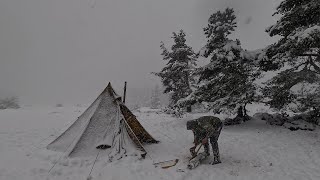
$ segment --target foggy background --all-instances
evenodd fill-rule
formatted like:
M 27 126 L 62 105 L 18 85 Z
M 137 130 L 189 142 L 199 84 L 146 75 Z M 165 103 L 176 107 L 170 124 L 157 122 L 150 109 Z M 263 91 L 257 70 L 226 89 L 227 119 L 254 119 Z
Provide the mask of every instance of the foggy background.
M 265 33 L 265 28 L 274 23 L 277 19 L 272 16 L 280 0 L 140 0 L 0 0 L 0 97 L 18 96 L 22 104 L 82 104 L 91 103 L 110 81 L 118 93 L 122 95 L 124 81 L 128 81 L 128 104 L 138 104 L 146 102 L 150 97 L 155 85 L 161 85 L 160 79 L 149 73 L 160 71 L 165 63 L 160 54 L 160 41 L 164 42 L 167 48 L 171 48 L 172 42 L 172 32 L 182 29 L 187 33 L 187 44 L 192 46 L 196 52 L 205 44 L 205 37 L 202 29 L 207 25 L 207 21 L 211 14 L 218 10 L 230 7 L 234 8 L 237 16 L 238 26 L 237 31 L 234 36 L 240 39 L 244 48 L 251 50 L 262 48 L 275 41 Z

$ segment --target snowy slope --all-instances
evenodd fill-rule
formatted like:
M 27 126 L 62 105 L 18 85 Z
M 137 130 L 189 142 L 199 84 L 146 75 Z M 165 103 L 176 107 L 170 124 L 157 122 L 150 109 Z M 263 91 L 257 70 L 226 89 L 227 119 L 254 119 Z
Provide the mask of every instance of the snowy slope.
M 214 165 L 203 164 L 194 170 L 185 172 L 176 172 L 177 168 L 182 166 L 186 163 L 193 138 L 192 133 L 184 128 L 186 121 L 204 114 L 194 114 L 182 119 L 176 119 L 158 112 L 142 112 L 135 113 L 143 125 L 156 139 L 162 142 L 158 144 L 145 146 L 150 156 L 143 160 L 139 160 L 135 157 L 128 157 L 119 161 L 109 162 L 104 153 L 99 156 L 91 175 L 92 179 L 103 180 L 112 180 L 135 179 L 139 180 L 150 179 L 165 179 L 169 180 L 176 179 L 213 179 L 217 180 L 228 179 L 258 180 L 273 179 L 289 180 L 296 179 L 320 179 L 320 131 L 291 131 L 282 127 L 266 125 L 264 121 L 255 120 L 236 126 L 224 127 L 219 141 L 222 164 Z M 84 108 L 76 107 L 69 107 L 55 108 L 45 107 L 39 108 L 29 107 L 16 110 L 6 110 L 0 111 L 0 180 L 22 180 L 66 179 L 83 180 L 87 179 L 93 164 L 95 157 L 85 159 L 75 158 L 70 159 L 66 158 L 61 153 L 48 150 L 44 147 L 64 130 L 80 115 Z M 181 159 L 177 166 L 167 169 L 155 168 L 151 163 L 175 158 Z

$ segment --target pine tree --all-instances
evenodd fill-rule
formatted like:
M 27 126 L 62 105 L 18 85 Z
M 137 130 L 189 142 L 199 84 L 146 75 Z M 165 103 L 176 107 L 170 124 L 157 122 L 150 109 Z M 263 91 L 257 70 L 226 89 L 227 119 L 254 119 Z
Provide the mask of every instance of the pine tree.
M 225 111 L 232 112 L 239 105 L 245 105 L 254 101 L 256 94 L 256 87 L 253 81 L 260 75 L 256 68 L 253 55 L 241 48 L 241 44 L 239 40 L 233 40 L 228 37 L 235 31 L 236 25 L 236 17 L 233 9 L 228 8 L 224 11 L 219 11 L 211 15 L 208 26 L 204 30 L 207 40 L 206 46 L 201 50 L 200 54 L 207 58 L 210 57 L 210 63 L 197 69 L 195 73 L 198 76 L 199 80 L 198 88 L 188 97 L 181 101 L 181 104 L 193 104 L 197 102 L 206 102 L 210 104 L 209 108 L 218 113 Z
M 158 85 L 156 85 L 152 93 L 151 102 L 151 108 L 156 109 L 157 109 L 161 107 L 160 94 L 160 90 Z
M 192 80 L 191 73 L 196 65 L 196 60 L 197 56 L 191 47 L 186 44 L 186 36 L 183 30 L 180 30 L 179 33 L 173 33 L 173 37 L 174 43 L 172 46 L 170 51 L 166 48 L 163 42 L 161 42 L 161 45 L 163 60 L 168 61 L 165 67 L 159 72 L 154 74 L 160 77 L 164 87 L 165 87 L 164 93 L 171 93 L 171 101 L 169 106 L 174 107 L 178 100 L 187 96 L 191 93 L 191 86 Z
M 20 108 L 19 101 L 18 97 L 14 96 L 13 97 L 9 97 L 4 99 L 0 99 L 0 109 L 16 109 Z
M 278 109 L 282 109 L 293 105 L 298 106 L 301 111 L 307 110 L 313 106 L 319 107 L 320 103 L 313 98 L 308 98 L 313 96 L 315 97 L 320 94 L 319 80 L 320 68 L 320 0 L 284 0 L 277 8 L 276 14 L 281 16 L 277 23 L 267 28 L 266 32 L 268 32 L 270 36 L 278 36 L 282 37 L 279 41 L 267 47 L 266 54 L 269 58 L 260 62 L 261 69 L 268 71 L 269 70 L 280 70 L 281 72 L 267 83 L 266 87 L 263 91 L 265 96 L 269 99 L 267 102 L 271 107 Z

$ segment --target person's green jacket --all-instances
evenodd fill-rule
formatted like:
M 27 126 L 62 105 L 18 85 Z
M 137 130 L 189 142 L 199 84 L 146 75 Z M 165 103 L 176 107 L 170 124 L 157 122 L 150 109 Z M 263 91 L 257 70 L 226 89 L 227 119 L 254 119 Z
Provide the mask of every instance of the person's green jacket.
M 212 116 L 204 116 L 194 120 L 197 122 L 198 126 L 197 125 L 194 131 L 195 139 L 195 140 L 199 142 L 201 140 L 207 137 L 211 137 L 219 131 L 222 126 L 222 123 L 220 119 L 216 117 Z

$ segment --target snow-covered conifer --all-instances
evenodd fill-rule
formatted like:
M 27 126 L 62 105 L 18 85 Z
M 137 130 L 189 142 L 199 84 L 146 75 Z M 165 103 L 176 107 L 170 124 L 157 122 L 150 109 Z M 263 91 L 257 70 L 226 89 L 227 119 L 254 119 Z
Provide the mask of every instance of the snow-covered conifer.
M 308 97 L 317 97 L 320 93 L 319 81 L 320 67 L 320 0 L 284 0 L 277 8 L 277 10 L 275 14 L 281 16 L 278 22 L 266 29 L 270 36 L 280 36 L 280 40 L 267 48 L 266 54 L 268 58 L 260 62 L 261 68 L 265 70 L 280 70 L 280 73 L 267 83 L 264 93 L 268 99 L 267 103 L 274 108 L 280 109 L 294 105 L 306 110 L 311 107 L 320 105 L 319 101 Z
M 230 39 L 229 35 L 236 30 L 236 17 L 233 9 L 228 8 L 224 11 L 219 11 L 211 15 L 208 22 L 208 26 L 204 30 L 207 39 L 207 43 L 200 51 L 200 55 L 206 57 L 210 57 L 210 62 L 206 65 L 197 69 L 195 73 L 199 79 L 198 86 L 196 90 L 181 102 L 181 104 L 192 104 L 198 102 L 207 102 L 210 104 L 209 108 L 218 113 L 222 111 L 231 111 L 235 110 L 237 106 L 253 102 L 256 95 L 256 88 L 254 81 L 259 74 L 254 59 L 254 55 L 247 51 L 242 49 L 240 41 Z
M 192 80 L 191 73 L 195 66 L 196 66 L 196 62 L 197 56 L 191 47 L 186 44 L 186 35 L 183 30 L 180 30 L 179 33 L 173 33 L 173 37 L 174 43 L 169 51 L 165 46 L 163 42 L 161 42 L 161 45 L 163 60 L 167 61 L 166 65 L 161 71 L 154 74 L 160 77 L 164 87 L 165 87 L 164 93 L 171 93 L 171 99 L 170 106 L 175 106 L 178 100 L 182 98 L 187 97 L 191 92 L 191 86 Z

